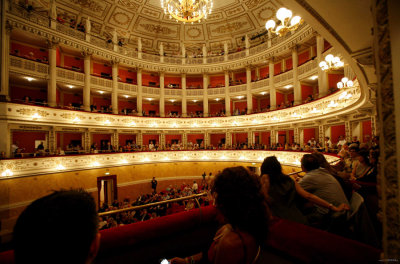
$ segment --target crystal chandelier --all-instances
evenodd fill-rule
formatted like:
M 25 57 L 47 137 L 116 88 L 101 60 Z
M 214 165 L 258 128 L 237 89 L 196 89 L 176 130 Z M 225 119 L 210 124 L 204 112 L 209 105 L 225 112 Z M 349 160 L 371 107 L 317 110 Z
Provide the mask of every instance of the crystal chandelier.
M 325 57 L 325 61 L 321 61 L 319 65 L 323 71 L 330 72 L 328 71 L 336 70 L 344 66 L 344 64 L 340 59 L 339 57 L 334 57 L 333 55 L 329 54 Z
M 276 24 L 274 20 L 271 20 L 267 21 L 266 25 L 266 29 L 282 37 L 283 36 L 287 34 L 288 32 L 296 30 L 304 21 L 302 20 L 300 16 L 296 16 L 292 18 L 290 22 L 290 27 L 289 24 L 289 20 L 292 16 L 292 12 L 289 10 L 285 8 L 281 8 L 276 12 L 276 17 L 281 21 L 281 25 L 278 26 L 275 30 L 276 31 L 272 30 L 275 28 Z
M 161 6 L 164 10 L 164 14 L 169 14 L 170 19 L 175 19 L 177 22 L 180 21 L 184 23 L 189 22 L 193 23 L 197 21 L 200 22 L 202 18 L 207 19 L 207 14 L 211 14 L 213 4 L 212 0 L 160 0 Z

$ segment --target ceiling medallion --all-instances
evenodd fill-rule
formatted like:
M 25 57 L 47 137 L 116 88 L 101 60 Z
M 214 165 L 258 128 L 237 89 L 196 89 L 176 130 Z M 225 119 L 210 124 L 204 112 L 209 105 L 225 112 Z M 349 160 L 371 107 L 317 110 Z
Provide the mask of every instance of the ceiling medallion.
M 272 18 L 275 14 L 275 9 L 271 7 L 266 7 L 264 8 L 263 8 L 257 13 L 257 17 L 258 19 L 266 21 Z
M 187 33 L 187 35 L 191 38 L 196 38 L 200 37 L 200 36 L 202 32 L 200 29 L 193 27 L 192 27 L 188 29 L 186 33 Z
M 188 22 L 193 24 L 193 22 L 201 22 L 201 19 L 207 19 L 207 15 L 211 13 L 213 6 L 212 0 L 160 0 L 161 6 L 164 10 L 164 14 L 169 14 L 170 19 L 174 18 L 177 22 L 180 21 L 184 23 Z
M 167 27 L 163 27 L 159 25 L 145 24 L 140 24 L 140 26 L 144 28 L 146 30 L 152 33 L 161 34 L 167 35 L 170 34 L 176 33 L 176 31 L 171 29 Z
M 129 16 L 124 13 L 120 12 L 116 12 L 118 13 L 114 13 L 112 16 L 115 22 L 121 25 L 125 25 L 129 23 L 130 21 L 130 20 Z
M 89 10 L 95 12 L 103 12 L 104 10 L 105 9 L 94 0 L 70 0 L 72 3 L 80 5 L 81 7 Z
M 228 32 L 236 31 L 240 29 L 249 22 L 235 22 L 233 23 L 228 23 L 225 25 L 220 26 L 213 30 L 211 31 L 215 33 L 220 33 L 222 34 Z

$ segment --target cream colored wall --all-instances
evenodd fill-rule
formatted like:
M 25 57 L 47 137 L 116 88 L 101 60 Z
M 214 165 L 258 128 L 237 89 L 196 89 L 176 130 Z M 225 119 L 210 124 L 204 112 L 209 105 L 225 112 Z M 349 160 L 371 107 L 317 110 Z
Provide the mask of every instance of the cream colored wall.
M 118 197 L 120 201 L 125 197 L 131 195 L 131 199 L 136 199 L 137 192 L 150 192 L 150 184 L 145 183 L 155 177 L 159 180 L 159 186 L 158 191 L 164 189 L 170 184 L 181 184 L 185 176 L 198 176 L 200 181 L 202 173 L 206 172 L 208 176 L 210 172 L 215 176 L 220 171 L 227 167 L 240 166 L 260 166 L 260 164 L 253 165 L 245 162 L 240 163 L 236 162 L 183 162 L 179 163 L 168 163 L 148 164 L 129 166 L 114 167 L 106 169 L 95 169 L 76 172 L 72 172 L 58 173 L 40 176 L 24 177 L 0 181 L 2 187 L 0 189 L 0 220 L 3 220 L 17 217 L 30 202 L 34 200 L 49 194 L 54 190 L 74 188 L 78 188 L 89 189 L 97 203 L 97 177 L 105 176 L 106 171 L 111 175 L 117 175 L 117 184 L 122 186 L 118 187 Z M 293 168 L 284 166 L 284 173 L 291 173 Z M 191 184 L 191 179 L 185 182 Z M 179 179 L 180 175 L 183 178 Z

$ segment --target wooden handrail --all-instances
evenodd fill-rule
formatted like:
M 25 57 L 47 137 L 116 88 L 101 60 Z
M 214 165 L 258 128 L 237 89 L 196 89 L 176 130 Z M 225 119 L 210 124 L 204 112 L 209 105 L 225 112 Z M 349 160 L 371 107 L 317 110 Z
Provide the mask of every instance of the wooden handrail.
M 130 211 L 143 209 L 160 205 L 187 200 L 191 199 L 195 199 L 199 205 L 197 198 L 204 196 L 205 196 L 209 193 L 208 192 L 204 192 L 206 193 L 197 194 L 180 198 L 172 199 L 170 200 L 153 203 L 148 204 L 144 205 L 137 206 L 126 208 L 108 212 L 101 213 L 97 214 L 100 216 L 98 217 L 107 216 L 120 213 Z

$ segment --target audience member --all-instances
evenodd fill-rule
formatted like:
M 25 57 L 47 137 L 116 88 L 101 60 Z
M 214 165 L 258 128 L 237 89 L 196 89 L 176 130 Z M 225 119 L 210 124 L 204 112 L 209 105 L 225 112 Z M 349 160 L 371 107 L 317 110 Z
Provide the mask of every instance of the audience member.
M 67 190 L 57 191 L 49 195 L 35 201 L 26 208 L 19 217 L 14 228 L 13 237 L 15 260 L 16 264 L 23 263 L 33 263 L 50 264 L 57 263 L 64 264 L 77 263 L 91 263 L 96 256 L 100 240 L 100 235 L 98 231 L 99 224 L 96 209 L 96 205 L 92 195 L 81 189 L 79 190 Z

